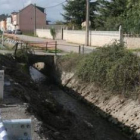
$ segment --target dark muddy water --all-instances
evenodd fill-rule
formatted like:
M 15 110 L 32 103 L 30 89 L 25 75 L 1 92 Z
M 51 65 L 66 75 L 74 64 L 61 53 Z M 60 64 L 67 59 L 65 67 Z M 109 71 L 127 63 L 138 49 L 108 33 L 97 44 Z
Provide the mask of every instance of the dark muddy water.
M 85 123 L 90 127 L 90 131 L 93 131 L 94 133 L 94 138 L 90 140 L 129 140 L 129 138 L 124 135 L 123 134 L 122 132 L 118 130 L 118 128 L 113 125 L 109 122 L 104 119 L 98 115 L 97 114 L 97 113 L 92 110 L 86 105 L 85 104 L 78 101 L 78 100 L 67 93 L 56 87 L 51 92 L 51 93 L 53 96 L 59 103 L 63 105 L 65 109 L 70 111 L 74 113 L 79 120 L 84 122 Z M 30 68 L 31 76 L 35 81 L 39 81 L 45 78 L 45 76 L 35 69 L 34 68 Z M 77 132 L 78 134 L 78 131 Z

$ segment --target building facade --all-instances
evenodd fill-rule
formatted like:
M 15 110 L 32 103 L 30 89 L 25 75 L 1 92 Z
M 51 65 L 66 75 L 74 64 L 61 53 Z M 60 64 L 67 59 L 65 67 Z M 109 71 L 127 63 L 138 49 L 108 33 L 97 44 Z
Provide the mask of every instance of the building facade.
M 15 27 L 12 22 L 12 17 L 10 15 L 8 18 L 7 16 L 6 23 L 6 28 L 7 30 L 11 30 L 11 31 L 15 30 Z
M 6 20 L 2 20 L 1 22 L 0 20 L 0 30 L 3 31 L 7 30 L 6 27 Z
M 18 27 L 22 32 L 34 32 L 34 29 L 37 28 L 42 28 L 46 26 L 46 18 L 45 9 L 41 7 L 36 6 L 32 4 L 29 5 L 20 11 L 17 16 L 17 20 L 16 18 Z

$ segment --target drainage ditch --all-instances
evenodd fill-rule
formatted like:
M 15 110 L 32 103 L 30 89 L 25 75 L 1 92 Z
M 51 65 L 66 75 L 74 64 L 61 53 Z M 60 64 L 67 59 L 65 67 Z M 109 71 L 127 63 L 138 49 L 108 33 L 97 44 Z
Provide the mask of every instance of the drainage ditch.
M 23 68 L 23 66 L 19 65 L 12 57 L 0 55 L 0 68 L 5 70 L 5 75 L 12 79 L 12 87 L 10 91 L 10 96 L 11 96 L 25 103 L 25 109 L 27 113 L 34 116 L 41 122 L 41 126 L 38 128 L 42 138 L 48 140 L 129 140 L 129 138 L 120 131 L 113 125 L 98 115 L 96 111 L 92 110 L 86 105 L 80 102 L 75 98 L 70 95 L 59 88 L 51 82 L 47 81 L 47 85 L 43 75 L 34 68 L 30 67 L 30 71 L 31 75 L 27 74 Z M 41 138 L 37 138 L 34 140 L 38 140 Z M 43 82 L 39 82 L 42 80 L 43 78 Z M 16 108 L 15 112 L 16 114 L 17 110 Z M 33 79 L 32 81 L 31 76 Z

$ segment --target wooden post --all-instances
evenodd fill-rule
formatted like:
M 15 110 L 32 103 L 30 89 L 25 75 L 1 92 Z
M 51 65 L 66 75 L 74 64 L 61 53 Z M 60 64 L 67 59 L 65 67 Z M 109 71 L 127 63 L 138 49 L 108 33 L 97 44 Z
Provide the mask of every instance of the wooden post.
M 63 27 L 61 31 L 62 35 L 62 41 L 63 39 L 64 33 L 63 35 L 64 30 Z
M 16 43 L 15 46 L 15 51 L 14 55 L 16 58 L 16 55 L 18 47 L 18 43 Z
M 4 70 L 0 70 L 0 100 L 4 99 L 3 98 L 4 90 Z
M 81 46 L 79 44 L 79 54 L 81 54 Z
M 55 55 L 57 55 L 57 41 L 55 41 Z

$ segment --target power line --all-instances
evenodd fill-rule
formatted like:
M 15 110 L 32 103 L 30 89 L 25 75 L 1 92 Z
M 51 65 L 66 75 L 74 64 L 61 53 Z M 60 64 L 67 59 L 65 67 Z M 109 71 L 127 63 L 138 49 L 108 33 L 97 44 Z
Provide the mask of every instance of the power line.
M 63 4 L 64 3 L 68 1 L 66 0 L 65 1 L 60 3 L 53 6 L 44 7 L 47 8 L 51 8 L 56 7 Z

